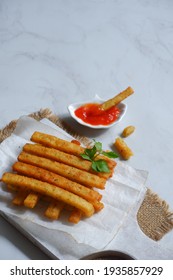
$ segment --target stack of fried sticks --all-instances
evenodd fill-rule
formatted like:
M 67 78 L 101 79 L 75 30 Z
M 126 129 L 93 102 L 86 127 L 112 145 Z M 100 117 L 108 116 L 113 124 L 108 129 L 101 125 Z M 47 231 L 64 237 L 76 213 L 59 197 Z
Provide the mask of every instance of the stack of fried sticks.
M 81 155 L 85 150 L 78 141 L 74 140 L 70 142 L 51 135 L 36 131 L 31 137 L 32 143 L 26 143 L 18 157 L 18 161 L 14 163 L 12 167 L 13 171 L 4 173 L 1 180 L 5 183 L 10 191 L 16 192 L 15 196 L 12 202 L 16 205 L 23 205 L 29 208 L 34 208 L 37 204 L 39 200 L 47 200 L 49 204 L 44 214 L 48 218 L 52 220 L 58 219 L 63 209 L 66 209 L 70 211 L 68 221 L 72 223 L 78 223 L 82 217 L 89 217 L 104 208 L 102 201 L 101 203 L 102 196 L 98 191 L 98 189 L 104 189 L 107 179 L 112 176 L 116 163 L 116 162 L 106 157 L 103 158 L 106 160 L 110 170 L 110 173 L 104 173 L 96 172 L 91 169 L 91 162 L 82 158 Z

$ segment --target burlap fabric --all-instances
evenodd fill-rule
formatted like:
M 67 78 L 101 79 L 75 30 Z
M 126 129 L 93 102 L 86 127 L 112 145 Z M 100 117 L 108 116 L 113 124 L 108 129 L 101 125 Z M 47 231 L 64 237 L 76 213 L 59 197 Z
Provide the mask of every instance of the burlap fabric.
M 150 238 L 156 241 L 160 240 L 166 233 L 173 229 L 173 212 L 170 212 L 169 205 L 150 189 L 148 189 L 146 193 L 145 197 L 138 211 L 137 215 L 137 219 L 139 226 L 144 233 Z M 39 121 L 44 118 L 47 118 L 67 132 L 72 135 L 86 145 L 90 144 L 90 140 L 86 137 L 74 132 L 69 125 L 62 120 L 56 115 L 52 113 L 50 109 L 41 109 L 37 112 L 31 113 L 29 116 Z M 13 120 L 0 130 L 0 143 L 5 139 L 11 135 L 16 126 L 17 120 Z

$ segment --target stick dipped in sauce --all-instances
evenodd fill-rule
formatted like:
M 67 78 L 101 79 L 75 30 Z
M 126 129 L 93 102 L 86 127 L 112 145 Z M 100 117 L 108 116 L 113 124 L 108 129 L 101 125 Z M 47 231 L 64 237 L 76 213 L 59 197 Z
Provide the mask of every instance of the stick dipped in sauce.
M 92 125 L 108 125 L 116 121 L 120 113 L 120 109 L 117 106 L 118 104 L 129 96 L 134 93 L 134 90 L 130 87 L 128 87 L 128 88 L 121 92 L 117 95 L 101 104 L 95 103 L 88 103 L 81 106 L 75 110 L 75 115 L 79 118 L 83 120 L 83 121 Z

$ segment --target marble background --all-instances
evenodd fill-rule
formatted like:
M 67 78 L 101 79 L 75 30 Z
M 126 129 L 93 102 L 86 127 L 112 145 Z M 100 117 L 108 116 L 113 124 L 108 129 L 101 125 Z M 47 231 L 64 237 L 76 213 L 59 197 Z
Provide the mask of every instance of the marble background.
M 173 83 L 173 1 L 169 0 L 87 0 L 29 0 L 0 0 L 0 127 L 5 126 L 8 122 L 21 116 L 47 107 L 71 124 L 75 129 L 90 137 L 101 140 L 106 148 L 110 148 L 115 139 L 126 125 L 132 124 L 136 126 L 136 131 L 127 141 L 135 155 L 128 163 L 136 168 L 149 171 L 148 185 L 173 208 L 173 188 L 172 169 L 173 147 L 172 143 L 173 135 L 172 125 Z M 135 94 L 126 101 L 128 108 L 127 114 L 121 123 L 108 130 L 94 131 L 83 127 L 74 122 L 69 116 L 67 105 L 74 102 L 91 99 L 97 94 L 106 100 L 129 86 L 134 88 Z M 0 254 L 0 258 L 6 258 L 48 258 L 33 246 L 29 251 L 31 244 L 0 217 L 0 247 L 7 248 Z M 163 244 L 169 248 L 173 247 L 170 241 L 171 232 L 162 240 Z

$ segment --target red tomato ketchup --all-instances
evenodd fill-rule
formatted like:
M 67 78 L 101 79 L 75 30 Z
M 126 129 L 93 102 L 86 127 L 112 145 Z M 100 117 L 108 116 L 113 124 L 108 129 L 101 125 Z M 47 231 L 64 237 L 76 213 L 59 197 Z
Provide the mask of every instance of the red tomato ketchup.
M 120 111 L 116 106 L 114 106 L 107 110 L 104 110 L 100 108 L 99 104 L 95 103 L 89 103 L 82 106 L 75 110 L 75 115 L 82 120 L 87 123 L 93 125 L 105 125 L 105 126 L 110 124 L 113 122 L 118 118 Z

